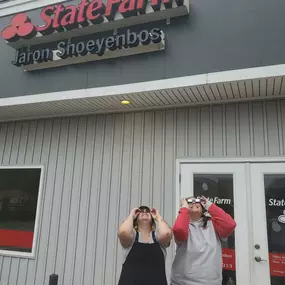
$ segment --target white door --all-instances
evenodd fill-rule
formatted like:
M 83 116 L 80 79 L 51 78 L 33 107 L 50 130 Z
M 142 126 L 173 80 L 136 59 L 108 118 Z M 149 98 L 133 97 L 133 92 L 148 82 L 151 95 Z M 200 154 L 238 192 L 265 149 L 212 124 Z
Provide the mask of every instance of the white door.
M 245 163 L 211 163 L 207 164 L 195 163 L 180 163 L 180 187 L 178 187 L 177 199 L 176 203 L 178 208 L 180 198 L 185 197 L 203 195 L 210 198 L 219 206 L 233 216 L 238 225 L 233 236 L 229 237 L 228 240 L 223 242 L 223 285 L 247 285 L 251 284 L 251 278 L 250 274 L 252 265 L 252 259 L 253 251 L 250 251 L 252 233 L 249 229 L 249 218 L 250 214 L 249 209 L 248 184 L 248 178 L 246 174 L 246 167 Z
M 238 225 L 233 236 L 229 238 L 223 245 L 223 285 L 285 285 L 285 163 L 269 163 L 245 162 L 241 161 L 234 163 L 179 163 L 180 180 L 176 202 L 178 212 L 179 201 L 182 197 L 203 195 L 209 197 L 219 206 L 233 216 Z
M 252 217 L 254 249 L 253 277 L 254 285 L 285 285 L 285 163 L 252 163 L 250 166 L 252 205 Z

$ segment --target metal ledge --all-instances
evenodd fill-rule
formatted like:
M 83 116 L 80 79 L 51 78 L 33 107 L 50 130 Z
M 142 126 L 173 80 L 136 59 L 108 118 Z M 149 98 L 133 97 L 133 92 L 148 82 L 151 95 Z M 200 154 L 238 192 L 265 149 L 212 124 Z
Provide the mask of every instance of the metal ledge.
M 20 103 L 25 100 L 25 95 L 18 99 L 18 104 L 0 105 L 0 122 L 10 121 L 25 120 L 45 118 L 75 116 L 93 114 L 130 112 L 146 110 L 156 110 L 168 108 L 178 108 L 192 106 L 200 106 L 214 104 L 240 103 L 249 101 L 272 100 L 285 99 L 285 76 L 279 77 L 250 79 L 250 80 L 231 81 L 198 85 L 192 85 L 181 87 L 175 87 L 168 89 L 160 89 L 130 93 L 119 91 L 114 96 L 110 90 L 110 93 L 102 96 L 98 96 L 99 90 L 95 89 L 91 92 L 93 96 L 88 96 L 88 88 L 85 93 L 78 90 L 67 91 L 63 92 L 66 99 L 62 99 L 50 101 L 46 99 L 41 102 L 35 103 Z M 82 96 L 82 98 L 67 99 L 69 93 Z M 122 105 L 120 100 L 128 100 L 132 103 L 128 105 Z M 46 98 L 49 94 L 41 94 L 44 96 L 38 95 Z M 120 89 L 120 86 L 113 86 L 113 88 Z M 15 101 L 15 98 L 10 99 Z
M 249 101 L 274 100 L 278 104 L 278 108 L 284 107 L 285 95 L 285 64 L 275 65 L 225 71 L 149 81 L 110 86 L 99 87 L 75 90 L 69 90 L 46 93 L 26 95 L 15 97 L 8 97 L 0 99 L 0 121 L 10 121 L 57 117 L 73 116 L 104 113 L 132 112 L 134 111 L 159 109 L 216 104 L 240 103 Z M 130 105 L 122 105 L 121 100 L 126 100 L 130 101 Z

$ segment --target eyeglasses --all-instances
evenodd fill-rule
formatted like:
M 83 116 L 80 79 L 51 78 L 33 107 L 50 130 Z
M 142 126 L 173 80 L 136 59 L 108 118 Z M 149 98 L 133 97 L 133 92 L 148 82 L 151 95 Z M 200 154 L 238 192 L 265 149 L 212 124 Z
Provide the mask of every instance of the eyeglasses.
M 201 203 L 202 201 L 202 199 L 198 198 L 187 198 L 186 200 L 188 204 L 190 204 Z
M 150 213 L 150 210 L 146 209 L 140 209 L 139 212 L 142 213 Z
M 149 208 L 145 206 L 140 206 L 142 207 L 138 207 L 140 208 L 135 212 L 140 213 L 150 213 L 150 209 Z
M 151 209 L 145 206 L 141 206 L 143 207 L 139 207 L 139 209 L 135 212 L 140 213 L 154 213 L 155 215 L 156 211 L 155 209 Z

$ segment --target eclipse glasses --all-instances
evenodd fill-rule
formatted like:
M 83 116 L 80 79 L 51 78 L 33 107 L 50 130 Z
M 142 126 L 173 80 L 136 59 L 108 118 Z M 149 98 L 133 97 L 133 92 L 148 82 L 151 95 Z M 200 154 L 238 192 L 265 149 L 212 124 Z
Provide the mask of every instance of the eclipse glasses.
M 136 211 L 136 213 L 151 213 L 155 214 L 156 212 L 156 210 L 154 209 L 150 209 L 150 208 L 146 206 L 143 206 L 139 207 Z

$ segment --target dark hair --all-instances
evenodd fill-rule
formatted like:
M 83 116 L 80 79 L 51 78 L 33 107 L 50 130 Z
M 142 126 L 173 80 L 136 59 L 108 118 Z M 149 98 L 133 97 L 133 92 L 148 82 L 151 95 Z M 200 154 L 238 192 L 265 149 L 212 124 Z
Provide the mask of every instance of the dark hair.
M 137 209 L 141 210 L 145 210 L 150 213 L 150 211 L 151 211 L 149 207 L 145 206 L 141 206 Z M 137 222 L 137 218 L 135 218 L 133 222 L 133 226 L 136 231 L 137 229 L 138 224 Z M 151 216 L 152 220 L 152 227 L 154 231 L 154 228 L 155 222 L 153 218 Z
M 202 215 L 202 227 L 205 228 L 207 227 L 208 220 L 211 218 L 205 215 L 206 210 Z

